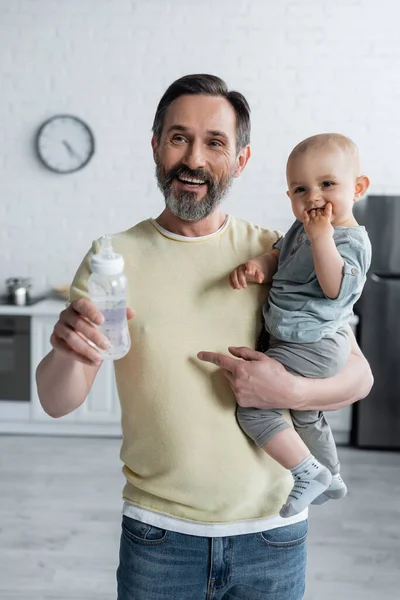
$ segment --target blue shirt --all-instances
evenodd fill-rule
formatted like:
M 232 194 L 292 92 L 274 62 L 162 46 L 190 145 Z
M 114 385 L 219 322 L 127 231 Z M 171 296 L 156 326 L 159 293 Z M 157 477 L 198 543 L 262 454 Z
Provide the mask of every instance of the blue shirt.
M 330 299 L 324 293 L 317 279 L 312 253 L 311 244 L 307 237 L 302 223 L 296 220 L 285 236 L 280 238 L 273 247 L 280 250 L 278 269 L 273 278 L 268 303 L 264 306 L 263 311 L 266 327 L 270 334 L 283 341 L 303 343 L 314 342 L 337 333 L 338 329 L 346 325 L 353 313 L 353 306 L 360 296 L 364 285 L 371 260 L 371 244 L 364 226 L 334 227 L 334 239 L 337 249 L 344 261 L 343 278 L 339 294 L 336 299 Z

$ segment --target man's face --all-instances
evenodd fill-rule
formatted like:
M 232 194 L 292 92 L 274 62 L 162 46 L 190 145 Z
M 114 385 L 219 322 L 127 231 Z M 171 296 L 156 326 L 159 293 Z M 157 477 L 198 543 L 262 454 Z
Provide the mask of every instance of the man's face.
M 156 175 L 159 187 L 164 195 L 167 208 L 176 216 L 187 221 L 199 221 L 210 215 L 216 208 L 229 190 L 233 177 L 238 176 L 241 170 L 240 164 L 241 158 L 236 156 L 236 115 L 228 101 L 220 97 L 197 95 L 185 95 L 178 98 L 171 104 L 166 112 L 162 134 L 159 142 L 153 137 L 152 143 L 156 168 Z

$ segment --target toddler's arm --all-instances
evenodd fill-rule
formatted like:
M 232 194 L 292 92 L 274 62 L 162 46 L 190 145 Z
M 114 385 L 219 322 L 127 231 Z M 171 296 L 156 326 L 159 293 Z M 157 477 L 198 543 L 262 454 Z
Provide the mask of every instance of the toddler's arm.
M 248 282 L 265 283 L 269 283 L 277 270 L 278 266 L 279 250 L 274 248 L 271 252 L 260 255 L 238 266 L 231 273 L 229 278 L 231 286 L 235 289 L 239 289 L 246 288 Z
M 332 205 L 328 202 L 324 209 L 319 209 L 315 211 L 315 216 L 312 216 L 305 210 L 303 223 L 306 234 L 311 243 L 314 264 L 318 281 L 323 291 L 328 298 L 332 299 L 336 299 L 339 295 L 343 278 L 343 273 L 344 261 L 337 248 L 333 237 L 334 229 L 331 223 L 332 211 Z

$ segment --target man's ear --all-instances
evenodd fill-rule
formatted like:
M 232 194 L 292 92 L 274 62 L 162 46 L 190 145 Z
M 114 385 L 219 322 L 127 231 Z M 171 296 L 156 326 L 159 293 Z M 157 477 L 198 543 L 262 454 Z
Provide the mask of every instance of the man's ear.
M 245 167 L 251 155 L 250 146 L 245 146 L 240 152 L 236 160 L 236 164 L 233 177 L 234 176 L 236 178 L 240 176 L 241 173 Z
M 364 196 L 368 189 L 370 184 L 370 181 L 368 177 L 364 175 L 357 177 L 354 197 L 354 201 L 357 202 Z
M 158 149 L 158 142 L 155 136 L 153 135 L 151 140 L 151 144 L 153 152 L 153 157 L 155 163 L 156 161 L 156 160 Z

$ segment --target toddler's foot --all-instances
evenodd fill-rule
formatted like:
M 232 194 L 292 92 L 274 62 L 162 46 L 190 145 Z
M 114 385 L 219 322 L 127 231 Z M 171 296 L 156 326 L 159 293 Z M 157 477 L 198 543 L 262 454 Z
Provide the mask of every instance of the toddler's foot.
M 301 512 L 307 507 L 328 488 L 332 480 L 332 476 L 329 470 L 322 465 L 311 455 L 291 470 L 295 482 L 286 502 L 282 507 L 279 514 L 284 518 L 288 518 Z
M 342 478 L 341 477 L 340 472 L 332 477 L 332 481 L 328 488 L 319 496 L 312 501 L 312 504 L 316 505 L 320 505 L 326 502 L 331 499 L 340 499 L 344 497 L 347 493 L 347 487 Z

